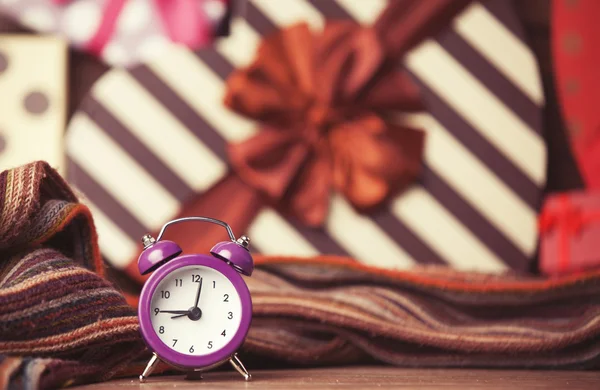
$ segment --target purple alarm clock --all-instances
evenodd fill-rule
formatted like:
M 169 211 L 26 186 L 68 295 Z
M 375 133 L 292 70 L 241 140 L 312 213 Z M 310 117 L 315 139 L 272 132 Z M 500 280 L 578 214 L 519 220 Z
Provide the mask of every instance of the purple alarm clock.
M 251 276 L 254 267 L 253 260 L 248 248 L 249 240 L 245 235 L 236 240 L 229 225 L 222 221 L 206 217 L 187 217 L 170 221 L 164 225 L 156 239 L 147 234 L 142 239 L 145 248 L 138 259 L 138 268 L 142 275 L 153 272 L 144 285 L 140 296 L 138 313 L 142 337 L 153 354 L 140 378 L 141 383 L 149 376 L 160 359 L 179 369 L 198 374 L 228 361 L 248 381 L 252 377 L 239 359 L 236 352 L 245 339 L 250 326 L 252 314 L 252 303 L 249 289 L 240 274 Z M 214 223 L 225 227 L 231 241 L 220 242 L 210 250 L 212 256 L 201 254 L 182 254 L 182 250 L 175 242 L 161 239 L 166 228 L 174 223 L 197 221 Z

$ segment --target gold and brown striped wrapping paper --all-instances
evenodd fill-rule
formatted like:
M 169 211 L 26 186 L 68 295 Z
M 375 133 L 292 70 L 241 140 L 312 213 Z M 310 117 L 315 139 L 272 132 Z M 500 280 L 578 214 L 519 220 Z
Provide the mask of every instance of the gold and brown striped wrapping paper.
M 368 215 L 359 214 L 339 195 L 332 196 L 329 216 L 322 230 L 308 229 L 267 207 L 261 209 L 247 231 L 259 253 L 305 257 L 326 254 L 350 256 L 366 264 L 404 270 L 420 263 L 447 264 L 458 270 L 476 270 L 495 273 L 511 269 L 525 270 L 530 267 L 537 245 L 537 212 L 546 177 L 546 146 L 542 137 L 541 110 L 545 102 L 537 64 L 511 4 L 502 0 L 473 1 L 445 30 L 411 50 L 402 63 L 418 84 L 428 111 L 415 115 L 397 115 L 398 120 L 416 124 L 427 132 L 423 175 L 411 189 L 392 200 L 387 209 Z M 116 268 L 124 268 L 137 254 L 136 242 L 145 232 L 158 230 L 162 224 L 179 213 L 185 201 L 208 190 L 228 173 L 226 143 L 243 140 L 257 133 L 257 124 L 230 112 L 223 104 L 224 80 L 237 67 L 245 66 L 252 60 L 261 37 L 279 27 L 302 21 L 319 30 L 327 19 L 351 18 L 370 26 L 387 6 L 386 0 L 363 2 L 344 0 L 309 1 L 305 0 L 251 0 L 246 5 L 245 14 L 232 22 L 231 36 L 218 41 L 214 48 L 193 52 L 174 44 L 162 58 L 129 70 L 116 69 L 106 73 L 96 84 L 69 124 L 67 139 L 70 183 L 84 193 L 94 214 L 104 255 Z

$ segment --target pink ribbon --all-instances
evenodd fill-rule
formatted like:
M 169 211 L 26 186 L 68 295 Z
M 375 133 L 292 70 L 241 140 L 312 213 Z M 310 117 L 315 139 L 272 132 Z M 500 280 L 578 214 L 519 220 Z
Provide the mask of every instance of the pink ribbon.
M 210 24 L 200 7 L 202 0 L 154 0 L 155 8 L 160 16 L 164 27 L 171 41 L 183 44 L 193 49 L 197 49 L 209 43 L 211 36 Z M 113 35 L 117 20 L 126 0 L 107 0 L 104 5 L 100 26 L 92 38 L 84 46 L 86 50 L 96 55 L 100 54 Z M 51 0 L 58 5 L 64 5 L 74 0 Z
M 172 41 L 183 44 L 191 48 L 198 48 L 208 43 L 211 33 L 210 25 L 201 9 L 200 5 L 203 1 L 193 0 L 153 0 L 160 14 L 168 34 Z

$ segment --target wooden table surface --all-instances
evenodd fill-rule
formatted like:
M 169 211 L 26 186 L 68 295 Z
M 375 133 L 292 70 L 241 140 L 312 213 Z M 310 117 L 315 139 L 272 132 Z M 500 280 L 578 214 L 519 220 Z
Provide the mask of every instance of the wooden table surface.
M 103 383 L 76 387 L 77 390 L 123 389 L 138 388 L 153 390 L 166 389 L 281 389 L 403 389 L 438 389 L 451 390 L 458 389 L 515 390 L 538 389 L 567 389 L 596 390 L 600 389 L 600 372 L 546 371 L 524 371 L 429 369 L 406 369 L 382 367 L 346 367 L 338 368 L 251 371 L 253 378 L 251 382 L 246 382 L 234 371 L 206 372 L 203 379 L 199 381 L 186 380 L 183 376 L 150 377 L 146 383 L 140 384 L 137 379 L 124 379 Z

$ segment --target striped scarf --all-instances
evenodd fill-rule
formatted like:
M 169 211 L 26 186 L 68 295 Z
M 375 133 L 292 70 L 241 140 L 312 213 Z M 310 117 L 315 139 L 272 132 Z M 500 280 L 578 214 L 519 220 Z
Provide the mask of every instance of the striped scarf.
M 594 369 L 600 366 L 600 270 L 553 280 L 508 274 L 494 275 L 454 272 L 442 267 L 414 269 L 409 272 L 389 271 L 369 267 L 347 258 L 321 256 L 310 259 L 275 257 L 256 257 L 257 269 L 248 282 L 253 298 L 253 324 L 241 352 L 250 369 L 277 364 L 300 366 L 375 362 L 400 366 L 439 367 L 474 367 Z M 121 286 L 106 277 L 100 256 L 92 216 L 59 175 L 45 163 L 38 162 L 0 173 L 0 388 L 53 388 L 126 376 L 136 378 L 149 354 L 142 343 L 135 314 L 136 295 L 125 296 Z M 162 366 L 157 373 L 164 372 L 169 368 Z
M 0 388 L 54 388 L 74 383 L 108 379 L 138 356 L 143 349 L 139 336 L 135 311 L 105 277 L 92 218 L 88 209 L 80 203 L 62 178 L 44 162 L 38 162 L 0 173 Z

